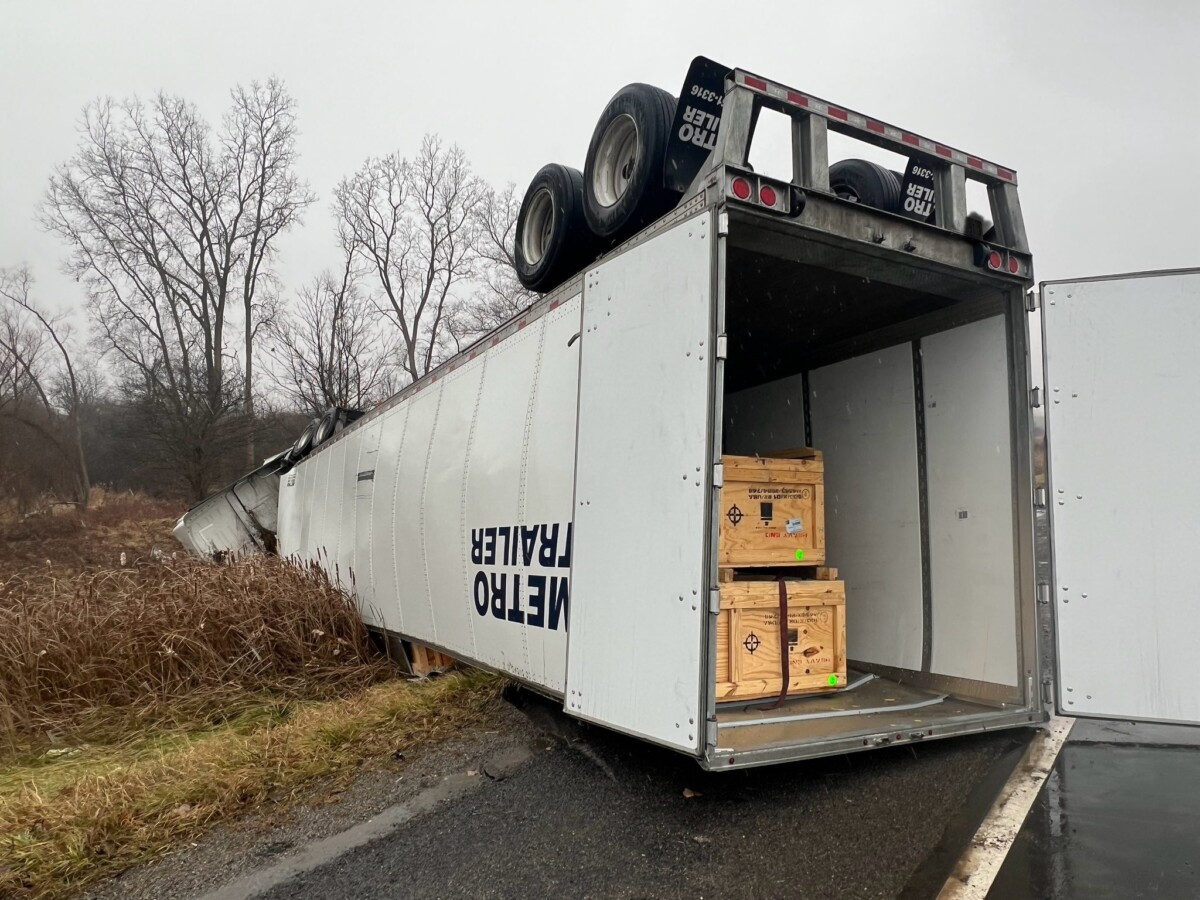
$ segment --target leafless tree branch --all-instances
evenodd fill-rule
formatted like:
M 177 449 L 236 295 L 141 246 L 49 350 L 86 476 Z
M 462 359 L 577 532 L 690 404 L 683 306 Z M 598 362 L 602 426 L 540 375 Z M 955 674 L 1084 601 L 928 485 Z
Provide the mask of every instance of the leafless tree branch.
M 253 415 L 254 340 L 272 296 L 270 270 L 276 238 L 294 224 L 314 198 L 295 174 L 295 104 L 280 81 L 234 88 L 231 109 L 216 134 L 192 104 L 161 93 L 150 102 L 97 100 L 84 110 L 76 154 L 52 176 L 40 214 L 44 225 L 64 238 L 71 250 L 67 271 L 86 286 L 89 310 L 101 342 L 136 400 L 156 410 L 145 418 L 156 428 L 165 452 L 173 454 L 194 498 L 203 497 L 211 485 L 213 453 L 229 430 L 241 431 L 241 444 L 254 457 L 252 431 L 246 430 Z M 232 316 L 242 316 L 241 359 L 226 343 Z

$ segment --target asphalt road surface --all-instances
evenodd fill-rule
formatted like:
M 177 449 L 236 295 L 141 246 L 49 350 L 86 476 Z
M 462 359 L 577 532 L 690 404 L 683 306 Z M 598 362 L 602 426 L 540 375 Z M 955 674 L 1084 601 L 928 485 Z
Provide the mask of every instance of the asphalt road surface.
M 579 726 L 532 703 L 531 713 L 551 730 L 559 730 L 559 741 L 532 743 L 522 762 L 493 779 L 480 776 L 477 787 L 371 836 L 309 871 L 282 873 L 260 896 L 271 898 L 499 898 L 580 897 L 913 898 L 933 896 L 1029 737 L 1025 730 L 932 742 L 797 764 L 718 774 L 703 773 L 691 760 L 603 730 Z
M 1051 772 L 988 893 L 988 900 L 1130 900 L 1134 898 L 1200 898 L 1200 735 L 1195 728 L 1168 729 L 1161 727 L 1086 721 L 1080 722 L 1056 759 Z

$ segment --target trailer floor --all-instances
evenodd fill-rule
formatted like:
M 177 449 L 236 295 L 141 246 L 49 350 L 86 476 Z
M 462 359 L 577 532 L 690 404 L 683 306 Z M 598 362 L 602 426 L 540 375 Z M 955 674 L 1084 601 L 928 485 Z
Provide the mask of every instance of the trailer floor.
M 996 708 L 850 670 L 848 688 L 834 693 L 794 698 L 774 709 L 771 699 L 718 707 L 718 747 L 734 751 L 794 743 L 800 735 L 809 740 L 824 741 L 889 732 L 900 732 L 907 738 L 911 733 L 931 730 L 938 726 L 996 714 Z

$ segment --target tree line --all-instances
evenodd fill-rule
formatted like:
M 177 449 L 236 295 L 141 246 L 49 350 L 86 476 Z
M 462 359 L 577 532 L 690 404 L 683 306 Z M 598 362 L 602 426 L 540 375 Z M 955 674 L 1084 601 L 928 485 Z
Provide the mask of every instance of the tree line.
M 280 80 L 235 87 L 220 123 L 211 123 L 186 99 L 161 93 L 149 101 L 98 99 L 83 109 L 75 152 L 54 170 L 38 212 L 39 224 L 64 242 L 64 269 L 80 287 L 86 328 L 60 309 L 76 298 L 41 298 L 32 271 L 18 264 L 0 270 L 0 497 L 15 498 L 23 509 L 45 495 L 64 496 L 85 505 L 92 481 L 198 500 L 291 441 L 307 419 L 332 406 L 369 408 L 532 301 L 514 276 L 513 243 L 520 198 L 512 184 L 498 190 L 474 173 L 463 150 L 428 134 L 414 153 L 372 156 L 331 190 L 337 265 L 297 285 L 285 285 L 278 270 L 278 241 L 310 215 L 319 198 L 300 175 L 296 102 Z

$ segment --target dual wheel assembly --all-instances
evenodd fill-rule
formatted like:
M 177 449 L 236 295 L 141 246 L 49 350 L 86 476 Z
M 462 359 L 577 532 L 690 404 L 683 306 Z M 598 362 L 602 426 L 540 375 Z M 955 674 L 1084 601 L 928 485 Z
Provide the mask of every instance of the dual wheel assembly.
M 555 163 L 544 165 L 534 177 L 524 197 L 517 221 L 515 254 L 517 274 L 524 287 L 545 294 L 593 261 L 598 255 L 622 241 L 675 206 L 681 195 L 663 185 L 663 164 L 677 102 L 674 96 L 651 85 L 636 83 L 622 88 L 609 102 L 600 117 L 589 144 L 583 172 Z
M 286 461 L 293 466 L 312 451 L 339 432 L 347 425 L 355 421 L 363 415 L 363 411 L 341 407 L 331 407 L 322 415 L 311 420 L 286 454 Z
M 589 144 L 583 172 L 554 162 L 541 167 L 528 187 L 518 215 L 515 244 L 515 262 L 518 279 L 527 289 L 544 293 L 554 289 L 604 253 L 676 206 L 683 195 L 665 185 L 663 168 L 678 100 L 668 92 L 647 84 L 635 83 L 626 86 L 610 99 L 598 121 Z M 902 215 L 902 174 L 865 159 L 844 159 L 829 166 L 830 192 L 842 199 Z

